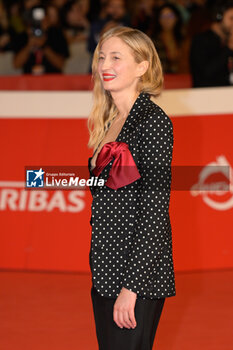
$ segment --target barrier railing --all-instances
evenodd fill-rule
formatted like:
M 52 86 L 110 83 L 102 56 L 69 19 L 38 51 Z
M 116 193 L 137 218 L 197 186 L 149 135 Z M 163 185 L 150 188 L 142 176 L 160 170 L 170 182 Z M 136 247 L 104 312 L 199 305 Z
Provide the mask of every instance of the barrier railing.
M 0 90 L 19 90 L 23 91 L 27 90 L 58 91 L 92 90 L 93 86 L 93 82 L 90 74 L 76 75 L 71 75 L 49 74 L 50 75 L 35 76 L 31 75 L 9 76 L 0 76 Z M 165 76 L 165 89 L 173 89 L 190 88 L 192 87 L 191 78 L 190 74 L 173 75 L 175 74 L 169 74 Z

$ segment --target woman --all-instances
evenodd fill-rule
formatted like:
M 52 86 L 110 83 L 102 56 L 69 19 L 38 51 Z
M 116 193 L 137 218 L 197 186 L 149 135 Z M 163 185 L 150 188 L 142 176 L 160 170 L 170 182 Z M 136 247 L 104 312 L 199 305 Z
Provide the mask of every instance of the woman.
M 158 8 L 157 11 L 155 22 L 154 32 L 152 35 L 152 39 L 157 49 L 162 65 L 164 73 L 184 73 L 188 71 L 188 61 L 187 42 L 183 32 L 184 32 L 184 27 L 182 19 L 180 12 L 174 4 L 167 3 Z
M 94 53 L 92 67 L 94 82 L 94 105 L 88 120 L 88 126 L 90 133 L 89 146 L 95 149 L 93 157 L 89 159 L 90 176 L 96 176 L 103 185 L 90 187 L 93 198 L 91 222 L 92 228 L 92 235 L 90 255 L 90 266 L 92 274 L 92 286 L 91 293 L 99 350 L 152 350 L 156 330 L 166 297 L 176 295 L 173 266 L 171 229 L 168 209 L 169 209 L 173 139 L 173 126 L 171 120 L 159 106 L 152 101 L 162 91 L 163 79 L 160 61 L 152 41 L 147 35 L 139 30 L 126 27 L 114 27 L 102 35 Z

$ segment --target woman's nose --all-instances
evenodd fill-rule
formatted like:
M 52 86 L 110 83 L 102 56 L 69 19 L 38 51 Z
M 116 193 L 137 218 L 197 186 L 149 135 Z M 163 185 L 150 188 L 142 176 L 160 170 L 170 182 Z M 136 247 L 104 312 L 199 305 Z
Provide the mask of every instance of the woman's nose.
M 106 69 L 111 68 L 111 63 L 110 59 L 106 58 L 105 58 L 102 63 L 102 69 Z

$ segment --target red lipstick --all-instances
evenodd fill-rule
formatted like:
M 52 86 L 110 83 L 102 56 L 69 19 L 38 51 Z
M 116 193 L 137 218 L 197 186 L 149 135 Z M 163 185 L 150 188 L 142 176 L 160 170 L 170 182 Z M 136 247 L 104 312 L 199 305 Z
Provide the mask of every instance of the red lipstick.
M 108 81 L 113 80 L 116 76 L 112 74 L 106 73 L 103 74 L 103 79 L 104 81 Z

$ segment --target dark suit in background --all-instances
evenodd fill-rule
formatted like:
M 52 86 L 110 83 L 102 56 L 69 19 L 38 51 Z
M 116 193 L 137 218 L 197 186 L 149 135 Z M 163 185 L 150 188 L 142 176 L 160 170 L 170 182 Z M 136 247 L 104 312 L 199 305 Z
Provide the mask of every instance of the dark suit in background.
M 233 51 L 226 46 L 222 44 L 221 39 L 212 29 L 210 29 L 202 33 L 197 34 L 192 41 L 190 53 L 190 66 L 192 75 L 193 83 L 193 87 L 206 87 L 223 86 L 227 86 L 231 85 L 230 80 L 230 59 L 233 58 Z

